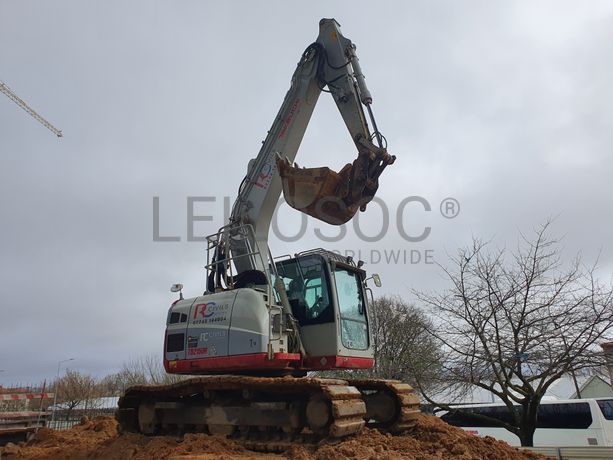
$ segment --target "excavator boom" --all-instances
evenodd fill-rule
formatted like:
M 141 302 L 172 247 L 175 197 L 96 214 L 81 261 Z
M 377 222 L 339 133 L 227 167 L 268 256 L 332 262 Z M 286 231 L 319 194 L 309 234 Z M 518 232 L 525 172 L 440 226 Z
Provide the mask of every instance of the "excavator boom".
M 299 68 L 303 62 L 315 61 L 314 71 L 310 76 L 321 91 L 325 88 L 333 97 L 358 150 L 358 157 L 350 164 L 345 165 L 340 171 L 336 172 L 326 167 L 314 168 L 299 168 L 293 166 L 288 158 L 278 157 L 277 165 L 283 184 L 284 197 L 290 206 L 313 217 L 334 225 L 339 225 L 351 219 L 358 210 L 364 211 L 368 202 L 372 199 L 378 188 L 378 178 L 385 168 L 394 162 L 395 157 L 387 153 L 384 138 L 377 129 L 371 105 L 373 99 L 368 89 L 357 57 L 355 45 L 341 34 L 339 25 L 334 19 L 321 19 L 320 24 L 320 33 L 317 40 L 305 50 Z M 363 108 L 366 106 L 374 131 L 370 131 Z M 292 107 L 293 111 L 301 105 L 297 98 L 295 103 Z M 378 145 L 373 144 L 376 139 Z
M 248 224 L 254 226 L 256 243 L 262 246 L 267 244 L 271 219 L 282 191 L 289 206 L 330 224 L 339 225 L 346 222 L 359 210 L 363 211 L 377 190 L 379 177 L 386 167 L 394 162 L 395 157 L 387 152 L 385 137 L 379 132 L 372 110 L 373 99 L 365 81 L 356 52 L 356 46 L 341 33 L 339 24 L 333 19 L 322 19 L 319 24 L 319 34 L 315 42 L 308 46 L 302 54 L 291 79 L 290 87 L 256 158 L 250 162 L 230 217 L 230 224 Z M 357 158 L 336 172 L 326 167 L 299 168 L 294 161 L 321 92 L 328 92 L 333 98 L 357 151 Z M 262 269 L 262 267 L 244 267 L 248 269 Z

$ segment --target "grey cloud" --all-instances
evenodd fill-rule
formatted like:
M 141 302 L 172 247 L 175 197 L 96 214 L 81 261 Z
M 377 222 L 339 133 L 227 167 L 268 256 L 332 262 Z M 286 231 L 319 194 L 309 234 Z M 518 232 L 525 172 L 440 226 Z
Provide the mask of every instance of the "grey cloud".
M 393 230 L 382 243 L 362 243 L 352 231 L 332 249 L 434 249 L 438 263 L 477 234 L 512 247 L 520 230 L 526 231 L 551 216 L 569 254 L 581 249 L 590 258 L 600 251 L 603 277 L 610 278 L 613 254 L 609 244 L 611 223 L 611 121 L 613 66 L 610 61 L 613 8 L 609 2 L 532 2 L 528 3 L 427 1 L 374 3 L 360 2 L 311 2 L 289 8 L 282 2 L 257 3 L 181 2 L 3 2 L 0 6 L 0 77 L 66 134 L 60 141 L 6 99 L 0 96 L 0 271 L 1 319 L 0 384 L 53 377 L 58 359 L 75 356 L 73 368 L 104 375 L 132 356 L 161 350 L 166 309 L 174 297 L 167 291 L 171 282 L 184 282 L 188 296 L 203 291 L 204 245 L 186 242 L 186 196 L 234 196 L 249 159 L 255 155 L 277 111 L 300 53 L 316 36 L 320 17 L 337 17 L 348 37 L 355 41 L 375 103 L 378 122 L 398 160 L 382 177 L 379 196 L 392 208 L 406 196 L 422 195 L 432 203 L 432 213 L 410 212 L 405 223 L 415 229 L 431 224 L 433 233 L 424 243 L 409 244 Z M 297 159 L 300 165 L 340 167 L 354 156 L 354 149 L 333 103 L 323 94 Z M 382 274 L 385 293 L 408 295 L 410 288 L 441 287 L 440 271 L 433 265 L 376 264 L 367 268 Z M 295 246 L 271 238 L 273 253 L 281 254 L 323 245 L 311 232 L 316 225 L 329 235 L 337 231 L 309 219 L 309 233 Z M 182 236 L 182 243 L 152 242 L 152 196 L 160 196 L 162 232 Z M 459 218 L 447 221 L 438 214 L 438 201 L 454 195 L 463 205 Z M 374 207 L 362 219 L 365 233 L 376 233 L 381 215 Z M 213 232 L 221 222 L 222 207 L 198 208 L 215 216 L 214 224 L 197 226 L 199 232 Z M 299 216 L 284 211 L 287 233 L 298 228 Z

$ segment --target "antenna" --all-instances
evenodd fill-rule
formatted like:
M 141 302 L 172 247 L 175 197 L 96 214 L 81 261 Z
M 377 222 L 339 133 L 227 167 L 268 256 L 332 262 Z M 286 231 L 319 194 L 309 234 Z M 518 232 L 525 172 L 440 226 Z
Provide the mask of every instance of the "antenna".
M 4 82 L 0 81 L 0 91 L 4 93 L 10 99 L 34 118 L 40 123 L 55 134 L 58 138 L 63 136 L 62 131 L 55 127 L 31 108 L 28 104 L 16 95 Z

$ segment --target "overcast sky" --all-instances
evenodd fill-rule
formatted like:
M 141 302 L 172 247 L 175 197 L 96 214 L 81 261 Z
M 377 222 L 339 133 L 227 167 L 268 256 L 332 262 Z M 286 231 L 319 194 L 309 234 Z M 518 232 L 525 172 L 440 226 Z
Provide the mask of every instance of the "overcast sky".
M 187 241 L 187 196 L 216 196 L 217 202 L 197 204 L 196 214 L 213 216 L 213 222 L 195 224 L 196 234 L 210 234 L 223 224 L 223 196 L 234 197 L 248 162 L 257 152 L 289 86 L 289 80 L 304 48 L 317 37 L 319 18 L 335 17 L 356 46 L 373 98 L 378 124 L 398 162 L 383 173 L 378 195 L 390 211 L 390 228 L 381 242 L 363 242 L 349 225 L 345 239 L 327 245 L 314 235 L 315 227 L 332 236 L 339 230 L 309 218 L 306 235 L 292 245 L 272 236 L 270 249 L 278 255 L 326 245 L 329 249 L 361 251 L 368 271 L 380 273 L 385 286 L 376 293 L 409 296 L 411 289 L 441 289 L 445 286 L 438 266 L 424 263 L 426 251 L 439 263 L 474 236 L 492 239 L 498 246 L 514 248 L 520 231 L 526 232 L 555 215 L 552 232 L 563 237 L 568 255 L 580 251 L 591 261 L 600 252 L 600 275 L 609 280 L 613 271 L 612 229 L 613 123 L 613 2 L 497 1 L 300 2 L 288 2 L 0 1 L 0 79 L 65 134 L 60 140 L 0 93 L 0 345 L 0 385 L 54 377 L 58 360 L 75 357 L 69 368 L 101 375 L 117 370 L 126 360 L 147 353 L 161 353 L 166 312 L 175 295 L 168 292 L 171 283 L 182 282 L 189 297 L 203 292 L 204 244 Z M 353 159 L 355 150 L 330 96 L 323 94 L 296 160 L 300 165 L 340 167 Z M 431 213 L 414 204 L 405 208 L 401 227 L 414 236 L 430 225 L 432 233 L 422 243 L 405 242 L 397 228 L 397 206 L 406 196 L 423 196 L 431 205 Z M 359 221 L 362 232 L 373 236 L 381 230 L 382 210 L 373 204 Z M 181 237 L 181 242 L 154 242 L 152 220 L 154 195 L 160 198 L 160 234 Z M 300 226 L 297 213 L 287 208 L 280 210 L 279 229 L 289 236 Z M 462 210 L 454 220 L 441 217 L 438 206 L 445 197 L 457 198 Z M 420 263 L 385 263 L 385 250 L 420 254 Z

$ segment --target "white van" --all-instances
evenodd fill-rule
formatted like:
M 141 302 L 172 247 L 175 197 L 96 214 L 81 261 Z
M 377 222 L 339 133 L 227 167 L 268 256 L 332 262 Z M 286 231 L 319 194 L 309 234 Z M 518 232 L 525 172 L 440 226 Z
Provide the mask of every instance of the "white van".
M 608 446 L 613 446 L 613 398 L 597 398 L 595 399 L 584 399 L 545 401 L 540 404 L 538 412 L 537 426 L 534 436 L 534 446 L 585 446 L 589 445 Z M 510 431 L 466 414 L 455 412 L 443 412 L 436 414 L 449 424 L 460 427 L 472 434 L 480 436 L 491 436 L 514 446 L 521 446 L 519 438 Z M 511 417 L 506 406 L 501 403 L 462 405 L 456 407 L 472 413 L 486 415 L 507 422 L 511 422 Z

